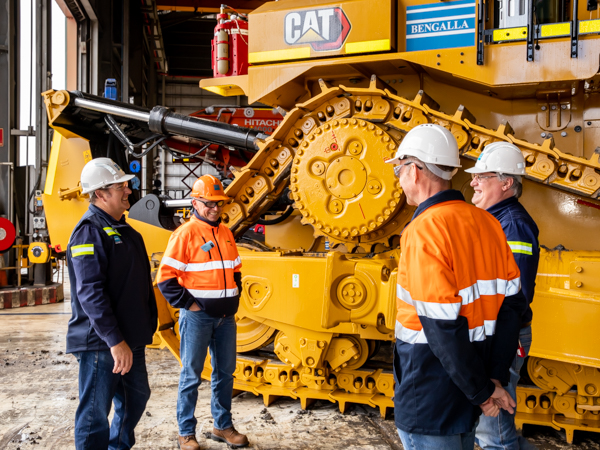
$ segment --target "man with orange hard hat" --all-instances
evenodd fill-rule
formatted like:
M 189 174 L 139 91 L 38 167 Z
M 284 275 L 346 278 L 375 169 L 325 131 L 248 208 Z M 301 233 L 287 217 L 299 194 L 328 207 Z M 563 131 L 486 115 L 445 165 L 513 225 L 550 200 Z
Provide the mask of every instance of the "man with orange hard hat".
M 194 415 L 207 349 L 211 349 L 212 381 L 211 411 L 214 421 L 211 439 L 227 443 L 232 448 L 246 447 L 249 443 L 247 438 L 233 427 L 231 411 L 233 384 L 233 375 L 236 365 L 236 329 L 235 314 L 238 309 L 241 290 L 241 260 L 231 231 L 220 222 L 222 208 L 229 198 L 224 192 L 221 182 L 213 175 L 203 175 L 194 183 L 192 194 L 193 215 L 190 221 L 179 227 L 171 236 L 158 271 L 158 287 L 169 303 L 180 310 L 179 318 L 181 369 L 178 393 L 177 416 L 179 430 L 178 445 L 183 450 L 197 450 L 201 448 L 194 435 L 197 421 Z

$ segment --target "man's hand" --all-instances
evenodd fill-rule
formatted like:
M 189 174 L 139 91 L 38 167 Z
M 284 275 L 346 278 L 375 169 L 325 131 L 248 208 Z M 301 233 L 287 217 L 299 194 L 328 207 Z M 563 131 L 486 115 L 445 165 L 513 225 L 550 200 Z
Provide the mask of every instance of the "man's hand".
M 120 343 L 110 348 L 111 354 L 114 360 L 114 364 L 113 373 L 120 373 L 122 376 L 129 372 L 132 366 L 133 360 L 133 355 L 131 350 L 125 341 L 121 341 Z
M 500 411 L 500 407 L 495 403 L 492 397 L 491 397 L 479 406 L 481 408 L 484 415 L 490 417 L 497 417 Z
M 496 386 L 495 390 L 491 397 L 496 405 L 512 414 L 514 413 L 516 407 L 516 403 L 507 391 L 503 388 L 498 380 L 491 379 Z

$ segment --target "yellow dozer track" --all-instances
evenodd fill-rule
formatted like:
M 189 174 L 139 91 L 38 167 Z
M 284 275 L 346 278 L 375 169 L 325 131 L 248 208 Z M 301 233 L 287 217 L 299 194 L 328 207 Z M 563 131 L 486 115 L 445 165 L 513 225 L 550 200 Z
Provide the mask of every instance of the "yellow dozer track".
M 226 95 L 247 95 L 250 101 L 286 109 L 285 119 L 270 137 L 255 139 L 256 153 L 246 166 L 238 170 L 226 193 L 234 200 L 225 207 L 221 220 L 234 231 L 243 261 L 243 288 L 238 315 L 238 353 L 234 389 L 262 395 L 266 406 L 281 396 L 299 399 L 304 408 L 317 399 L 338 403 L 342 413 L 349 402 L 378 407 L 383 415 L 393 405 L 394 383 L 390 360 L 377 355 L 381 346 L 394 340 L 399 234 L 413 214 L 386 159 L 392 157 L 406 132 L 422 123 L 435 123 L 450 129 L 459 144 L 464 168 L 471 166 L 487 143 L 509 141 L 520 147 L 528 164 L 522 202 L 539 225 L 542 246 L 533 307 L 533 342 L 526 370 L 532 384 L 518 387 L 517 425 L 539 424 L 565 430 L 570 443 L 575 429 L 600 432 L 600 334 L 595 330 L 600 318 L 600 160 L 600 16 L 586 10 L 586 3 L 573 1 L 573 11 L 553 14 L 531 11 L 521 24 L 506 27 L 498 2 L 468 1 L 446 2 L 349 0 L 340 2 L 293 0 L 267 3 L 249 15 L 250 68 L 247 75 L 203 80 L 200 87 Z M 49 120 L 57 131 L 44 199 L 53 244 L 66 245 L 65 208 L 77 219 L 86 209 L 76 185 L 89 148 L 60 122 L 70 93 L 45 93 Z M 244 239 L 243 234 L 271 209 L 282 194 L 294 201 L 295 213 L 280 224 L 267 226 L 264 245 Z M 155 345 L 169 348 L 179 359 L 178 316 L 156 289 L 160 319 Z M 154 226 L 130 220 L 143 235 L 156 268 L 170 233 Z M 460 171 L 452 183 L 470 199 L 469 177 Z M 457 35 L 471 37 L 466 42 L 453 43 Z M 202 376 L 211 377 L 209 361 Z M 452 12 L 470 7 L 466 14 Z

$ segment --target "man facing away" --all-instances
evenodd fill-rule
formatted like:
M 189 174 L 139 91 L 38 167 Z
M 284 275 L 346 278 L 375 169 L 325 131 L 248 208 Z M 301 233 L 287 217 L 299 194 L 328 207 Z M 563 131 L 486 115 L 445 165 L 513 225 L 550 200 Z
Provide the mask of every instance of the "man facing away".
M 249 442 L 246 436 L 237 432 L 233 426 L 231 412 L 234 373 L 236 364 L 236 329 L 235 314 L 238 308 L 241 289 L 241 260 L 231 231 L 220 222 L 221 207 L 230 199 L 224 194 L 221 182 L 212 175 L 203 175 L 195 182 L 192 192 L 193 217 L 187 223 L 179 227 L 172 235 L 161 262 L 157 278 L 159 289 L 173 307 L 179 308 L 180 353 L 182 365 L 178 390 L 177 415 L 179 430 L 178 444 L 182 450 L 197 450 L 201 448 L 195 436 L 197 421 L 194 414 L 208 346 L 210 350 L 212 368 L 211 383 L 212 388 L 211 411 L 214 421 L 211 439 L 225 442 L 234 448 L 247 446 Z
M 430 449 L 461 450 L 474 448 L 475 427 L 482 410 L 485 415 L 497 416 L 501 407 L 512 412 L 516 404 L 501 385 L 508 383 L 508 370 L 517 349 L 519 327 L 525 301 L 520 291 L 519 272 L 501 227 L 491 214 L 467 204 L 460 192 L 451 189 L 450 180 L 460 166 L 457 142 L 449 131 L 439 125 L 428 124 L 415 127 L 403 139 L 394 159 L 387 162 L 393 163 L 408 204 L 418 206 L 411 222 L 402 233 L 398 276 L 396 338 L 394 355 L 395 393 L 395 422 L 405 449 Z
M 71 286 L 72 317 L 68 324 L 67 341 L 67 353 L 73 353 L 79 362 L 79 403 L 75 418 L 75 444 L 77 449 L 129 449 L 135 444 L 134 429 L 141 417 L 150 396 L 150 391 L 145 361 L 145 346 L 151 343 L 157 324 L 157 312 L 148 257 L 141 235 L 127 224 L 123 215 L 129 204 L 128 197 L 131 193 L 127 183 L 134 175 L 126 175 L 110 158 L 96 158 L 86 164 L 81 175 L 82 193 L 89 194 L 91 205 L 73 231 L 67 249 L 67 262 Z M 109 428 L 108 418 L 112 402 L 115 408 L 114 417 Z
M 489 211 L 500 223 L 520 271 L 521 287 L 527 301 L 527 307 L 521 319 L 519 338 L 519 354 L 515 355 L 510 370 L 510 381 L 506 389 L 516 401 L 516 389 L 524 359 L 528 355 L 532 340 L 531 322 L 532 312 L 530 305 L 533 299 L 535 282 L 539 260 L 538 226 L 518 200 L 522 192 L 522 176 L 526 174 L 524 157 L 519 149 L 513 144 L 505 142 L 494 142 L 485 147 L 473 168 L 465 170 L 473 177 L 471 184 L 475 192 L 472 200 L 476 207 Z M 497 417 L 482 417 L 476 431 L 476 443 L 484 449 L 496 449 L 517 450 L 521 448 L 536 448 L 517 433 L 513 414 L 503 410 Z

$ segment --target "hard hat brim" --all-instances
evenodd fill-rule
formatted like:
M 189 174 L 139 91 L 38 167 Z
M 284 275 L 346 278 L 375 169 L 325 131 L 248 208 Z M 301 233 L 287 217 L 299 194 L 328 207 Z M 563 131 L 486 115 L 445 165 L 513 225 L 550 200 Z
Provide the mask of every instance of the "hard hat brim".
M 126 175 L 117 180 L 110 184 L 112 184 L 121 183 L 127 181 L 131 180 L 131 179 L 135 178 L 135 175 L 129 174 Z
M 197 199 L 201 198 L 206 200 L 213 201 L 225 201 L 227 202 L 231 200 L 231 197 L 224 195 L 222 196 L 218 195 L 215 195 L 211 196 L 191 196 L 192 198 Z
M 94 191 L 105 187 L 113 184 L 122 183 L 126 181 L 128 181 L 136 177 L 135 176 L 135 175 L 128 174 L 118 179 L 106 184 L 102 186 L 92 187 L 87 189 L 83 189 L 81 193 L 83 194 L 81 195 L 88 194 L 89 194 Z
M 385 163 L 390 164 L 399 164 L 402 158 L 403 160 L 404 156 L 405 155 L 401 155 L 401 156 L 393 158 L 394 159 L 390 159 L 386 161 L 385 162 Z
M 526 171 L 520 171 L 516 174 L 515 171 L 507 170 L 495 170 L 478 168 L 474 166 L 474 167 L 465 170 L 465 172 L 470 173 L 476 174 L 487 173 L 498 173 L 506 175 L 519 176 L 524 176 L 526 175 Z
M 474 167 L 467 169 L 464 170 L 466 171 L 464 172 L 477 174 L 489 172 L 495 173 L 495 171 L 487 169 L 484 169 L 478 168 L 474 166 Z

